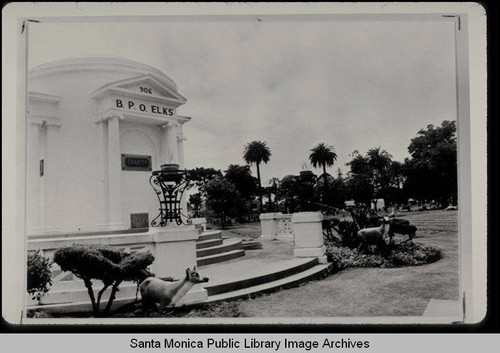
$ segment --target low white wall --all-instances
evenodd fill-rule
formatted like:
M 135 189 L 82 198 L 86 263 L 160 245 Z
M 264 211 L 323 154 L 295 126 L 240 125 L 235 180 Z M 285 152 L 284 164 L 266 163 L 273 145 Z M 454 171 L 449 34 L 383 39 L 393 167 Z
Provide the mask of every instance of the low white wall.
M 274 240 L 289 240 L 295 242 L 294 256 L 298 257 L 318 257 L 321 263 L 326 262 L 326 248 L 324 244 L 322 225 L 323 215 L 319 212 L 301 212 L 292 214 L 272 213 L 264 213 L 260 215 L 262 238 Z
M 262 238 L 267 239 L 274 239 L 294 241 L 293 231 L 291 223 L 292 215 L 290 214 L 284 214 L 280 213 L 264 213 L 259 216 L 261 223 L 261 234 Z
M 202 217 L 198 218 L 191 218 L 192 224 L 193 225 L 198 229 L 200 229 L 203 231 L 207 230 L 206 229 L 206 226 L 207 222 L 206 218 Z

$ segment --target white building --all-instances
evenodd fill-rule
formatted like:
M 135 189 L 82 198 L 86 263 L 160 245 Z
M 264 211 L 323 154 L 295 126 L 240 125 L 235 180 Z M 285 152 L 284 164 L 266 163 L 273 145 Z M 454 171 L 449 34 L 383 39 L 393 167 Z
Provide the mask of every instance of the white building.
M 183 142 L 183 124 L 191 118 L 177 115 L 176 109 L 186 102 L 186 98 L 178 93 L 176 84 L 159 70 L 143 64 L 123 59 L 93 58 L 64 60 L 41 65 L 29 71 L 28 82 L 27 153 L 27 234 L 46 234 L 66 232 L 90 232 L 131 228 L 131 214 L 142 214 L 143 223 L 147 213 L 149 222 L 158 215 L 158 200 L 149 183 L 151 172 L 166 163 L 178 163 L 184 169 Z

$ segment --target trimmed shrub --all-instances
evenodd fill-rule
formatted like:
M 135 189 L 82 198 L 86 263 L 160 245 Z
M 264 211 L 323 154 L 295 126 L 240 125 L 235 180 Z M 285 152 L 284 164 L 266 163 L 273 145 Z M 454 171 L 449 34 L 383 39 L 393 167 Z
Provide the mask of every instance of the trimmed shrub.
M 27 263 L 27 291 L 32 298 L 33 299 L 40 300 L 43 295 L 49 291 L 49 288 L 52 284 L 51 275 L 52 277 L 51 266 L 52 264 L 50 260 L 41 255 L 40 250 L 36 250 L 38 251 L 28 254 Z
M 341 247 L 329 246 L 327 249 L 327 257 L 340 269 L 351 267 L 384 267 L 386 260 L 380 255 L 369 255 L 361 254 L 357 249 L 353 249 L 346 247 Z
M 54 256 L 54 262 L 58 264 L 63 271 L 69 271 L 83 280 L 87 289 L 92 304 L 94 316 L 101 316 L 100 303 L 102 296 L 108 287 L 111 287 L 111 293 L 107 305 L 101 314 L 105 316 L 108 315 L 119 285 L 124 281 L 134 281 L 139 282 L 145 278 L 149 273 L 147 268 L 154 260 L 154 256 L 149 252 L 137 252 L 130 254 L 124 252 L 107 246 L 97 245 L 84 246 L 82 245 L 75 245 L 58 249 Z M 103 282 L 103 286 L 96 299 L 92 286 L 92 280 L 99 280 Z
M 440 249 L 436 247 L 425 245 L 419 243 L 415 243 L 409 242 L 397 247 L 390 255 L 389 260 L 392 265 L 397 267 L 402 266 L 416 266 L 431 263 L 436 261 L 442 258 L 442 253 Z
M 331 244 L 327 246 L 327 259 L 335 264 L 334 265 L 340 269 L 351 267 L 399 267 L 423 265 L 437 261 L 442 258 L 442 253 L 439 248 L 418 243 L 409 242 L 399 246 L 394 246 L 390 248 L 388 253 L 383 255 L 379 254 L 363 254 L 356 249 L 352 249 L 347 247 L 338 247 Z

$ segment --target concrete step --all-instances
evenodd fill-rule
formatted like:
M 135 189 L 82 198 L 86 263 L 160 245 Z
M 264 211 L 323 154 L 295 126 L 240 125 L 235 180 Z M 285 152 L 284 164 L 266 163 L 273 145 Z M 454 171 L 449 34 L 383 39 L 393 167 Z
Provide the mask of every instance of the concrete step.
M 224 239 L 221 245 L 214 246 L 197 250 L 196 255 L 197 253 L 197 258 L 201 258 L 209 256 L 223 253 L 231 251 L 236 250 L 242 249 L 242 243 L 241 239 L 230 238 L 232 239 Z
M 222 232 L 219 230 L 213 230 L 209 231 L 206 231 L 199 235 L 198 241 L 203 241 L 211 239 L 222 239 Z
M 202 241 L 197 241 L 196 245 L 196 249 L 202 249 L 211 247 L 218 246 L 223 244 L 223 239 L 221 238 L 219 239 L 210 239 Z
M 263 247 L 262 243 L 259 241 L 253 240 L 249 240 L 243 239 L 242 244 L 243 249 L 246 250 L 255 250 L 262 249 Z
M 197 258 L 197 266 L 203 266 L 217 263 L 231 260 L 245 255 L 245 251 L 241 249 L 237 249 L 239 250 L 233 250 L 222 253 L 218 253 L 214 255 L 206 256 Z
M 204 287 L 207 291 L 209 296 L 242 289 L 259 285 L 270 282 L 276 281 L 310 269 L 318 264 L 318 258 L 312 258 L 312 259 L 294 263 L 278 264 L 269 263 L 266 267 L 259 267 L 261 268 L 259 273 L 245 272 L 246 276 L 240 274 L 235 278 L 239 278 L 236 280 L 229 280 L 225 279 L 222 283 L 211 284 L 209 281 Z M 246 262 L 251 266 L 252 262 Z M 271 268 L 275 267 L 274 270 Z
M 306 270 L 284 278 L 281 278 L 277 280 L 261 284 L 215 295 L 211 295 L 201 304 L 205 304 L 235 299 L 249 297 L 258 293 L 267 293 L 283 288 L 290 288 L 296 286 L 301 283 L 316 278 L 320 279 L 325 277 L 331 269 L 332 263 L 320 264 Z
M 90 299 L 86 288 L 82 282 L 80 287 L 67 289 L 51 290 L 43 296 L 42 301 L 43 305 L 83 302 L 88 301 L 90 304 Z M 135 283 L 127 282 L 121 284 L 117 293 L 117 297 L 135 297 L 137 288 Z M 101 300 L 101 307 L 105 307 L 111 293 L 111 288 L 108 288 L 104 293 Z M 98 291 L 103 287 L 97 280 L 94 286 L 94 294 L 97 299 Z M 35 305 L 36 301 L 29 300 L 27 305 Z

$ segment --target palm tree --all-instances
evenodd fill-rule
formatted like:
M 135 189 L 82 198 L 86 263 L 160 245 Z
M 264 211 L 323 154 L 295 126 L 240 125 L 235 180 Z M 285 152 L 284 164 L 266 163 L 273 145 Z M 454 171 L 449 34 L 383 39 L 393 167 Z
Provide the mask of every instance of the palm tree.
M 323 169 L 323 176 L 325 179 L 326 184 L 326 166 L 330 167 L 334 165 L 334 163 L 337 159 L 337 155 L 334 150 L 333 146 L 329 146 L 324 143 L 320 143 L 312 149 L 311 148 L 311 153 L 309 157 L 311 164 L 316 168 L 322 165 Z
M 249 164 L 255 163 L 256 164 L 259 189 L 259 194 L 260 212 L 263 208 L 262 197 L 261 189 L 262 191 L 260 172 L 259 166 L 261 162 L 267 163 L 269 161 L 271 154 L 270 149 L 267 147 L 266 142 L 258 141 L 252 141 L 246 145 L 244 150 L 243 159 Z
M 311 163 L 315 168 L 321 166 L 323 167 L 324 188 L 323 201 L 324 203 L 326 197 L 327 189 L 327 179 L 326 166 L 332 167 L 337 159 L 337 154 L 336 154 L 333 146 L 326 145 L 325 143 L 320 143 L 312 149 L 311 148 L 311 153 L 309 157 Z
M 392 161 L 392 156 L 386 151 L 381 149 L 381 147 L 376 147 L 378 148 L 373 148 L 368 151 L 367 154 L 370 166 L 375 170 L 377 171 L 381 171 L 387 169 L 390 165 Z
M 389 169 L 391 165 L 392 161 L 392 156 L 388 152 L 384 150 L 379 147 L 370 149 L 367 153 L 368 163 L 371 168 L 372 168 L 374 176 L 374 179 L 373 179 L 376 190 L 376 197 L 379 197 L 386 192 L 385 191 L 389 185 Z

